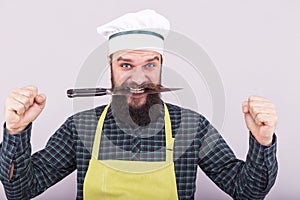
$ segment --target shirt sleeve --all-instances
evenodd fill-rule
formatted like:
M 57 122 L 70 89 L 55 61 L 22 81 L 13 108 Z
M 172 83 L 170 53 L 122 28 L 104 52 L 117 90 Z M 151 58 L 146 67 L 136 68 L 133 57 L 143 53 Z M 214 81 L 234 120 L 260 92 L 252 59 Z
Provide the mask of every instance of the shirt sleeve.
M 25 130 L 18 134 L 13 135 L 8 133 L 4 124 L 4 129 L 3 140 L 0 151 L 0 178 L 3 184 L 7 198 L 16 200 L 19 199 L 29 199 L 41 193 L 51 186 L 56 183 L 76 169 L 75 160 L 75 156 L 74 143 L 72 131 L 72 127 L 70 124 L 70 120 L 67 120 L 51 137 L 47 143 L 46 147 L 32 155 L 31 154 L 31 148 L 30 139 L 32 124 L 29 125 Z M 14 163 L 13 177 L 9 180 L 9 174 L 12 163 Z
M 249 148 L 246 161 L 243 161 L 236 158 L 233 152 L 216 129 L 209 124 L 202 132 L 201 143 L 199 158 L 199 166 L 216 185 L 235 199 L 251 200 L 264 199 L 274 184 L 277 175 L 278 167 L 276 156 L 277 139 L 275 133 L 273 137 L 273 142 L 271 146 L 264 146 L 258 143 L 251 133 L 249 137 Z
M 6 127 L 4 123 L 4 127 L 3 142 L 1 145 L 0 158 L 1 169 L 0 167 L 0 177 L 2 182 L 8 181 L 10 172 L 11 166 L 14 160 L 20 160 L 23 154 L 24 156 L 26 151 L 27 150 L 30 155 L 30 142 L 31 128 L 31 124 L 27 126 L 27 128 L 20 133 L 14 135 L 10 134 L 6 131 Z

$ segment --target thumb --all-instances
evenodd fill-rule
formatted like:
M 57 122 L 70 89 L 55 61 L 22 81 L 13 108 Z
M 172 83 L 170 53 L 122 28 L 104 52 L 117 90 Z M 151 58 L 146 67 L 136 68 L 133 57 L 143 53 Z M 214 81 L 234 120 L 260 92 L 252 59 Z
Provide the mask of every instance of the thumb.
M 242 111 L 244 114 L 249 113 L 249 110 L 248 101 L 244 101 L 242 104 Z
M 45 94 L 40 94 L 36 96 L 35 98 L 35 102 L 42 110 L 45 106 L 46 102 L 46 98 Z
M 26 120 L 30 122 L 36 119 L 39 114 L 41 113 L 45 106 L 46 102 L 46 96 L 44 94 L 40 94 L 35 97 L 34 102 L 31 107 L 27 110 L 25 118 L 26 118 Z
M 255 122 L 250 114 L 251 113 L 244 113 L 244 117 L 247 128 L 252 132 L 253 132 L 256 126 Z

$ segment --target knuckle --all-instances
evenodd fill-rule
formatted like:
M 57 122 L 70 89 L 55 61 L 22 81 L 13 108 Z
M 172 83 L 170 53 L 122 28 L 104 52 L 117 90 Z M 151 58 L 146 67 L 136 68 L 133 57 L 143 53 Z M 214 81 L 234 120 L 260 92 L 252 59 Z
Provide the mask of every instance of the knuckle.
M 33 91 L 31 90 L 27 90 L 27 93 L 30 98 L 32 98 L 34 95 Z
M 257 120 L 261 122 L 263 120 L 263 116 L 260 114 L 257 115 Z
M 33 89 L 32 90 L 37 87 L 33 86 L 35 85 L 29 85 L 23 88 L 29 89 Z
M 24 113 L 26 109 L 24 105 L 20 103 L 16 105 L 14 110 L 19 114 L 20 114 Z
M 26 106 L 24 107 L 29 107 L 31 103 L 30 98 L 25 98 L 23 102 L 23 104 Z
M 255 119 L 256 124 L 260 125 L 261 123 L 261 122 L 258 117 Z
M 6 102 L 11 101 L 13 96 L 12 94 L 9 94 L 6 99 Z
M 13 96 L 20 93 L 20 89 L 16 88 L 14 89 L 10 92 L 9 96 Z
M 26 111 L 26 106 L 23 104 L 22 103 L 20 107 L 21 111 L 25 112 L 23 111 Z
M 7 99 L 11 99 L 14 95 L 15 97 L 15 93 L 13 92 L 12 92 L 7 96 Z
M 11 106 L 15 101 L 15 100 L 12 96 L 8 96 L 6 99 L 5 104 L 7 107 L 11 107 Z
M 253 103 L 254 102 L 250 101 L 248 103 L 250 109 L 254 108 L 253 107 Z
M 29 97 L 23 96 L 22 103 L 27 106 L 30 106 L 33 102 L 34 97 L 33 99 L 33 97 Z
M 257 114 L 259 112 L 259 108 L 254 106 L 252 106 L 251 109 L 254 114 Z
M 33 86 L 29 86 L 26 88 L 34 93 L 37 93 L 38 90 L 37 87 Z

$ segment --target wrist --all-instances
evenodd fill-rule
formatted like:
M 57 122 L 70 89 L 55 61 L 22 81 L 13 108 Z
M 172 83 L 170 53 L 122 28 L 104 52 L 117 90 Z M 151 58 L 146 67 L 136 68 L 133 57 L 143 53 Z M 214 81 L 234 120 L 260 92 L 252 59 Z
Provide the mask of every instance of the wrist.
M 273 135 L 272 133 L 271 137 L 258 137 L 254 134 L 252 132 L 252 134 L 258 143 L 264 146 L 271 146 L 273 141 Z
M 272 144 L 272 139 L 268 140 L 258 141 L 261 145 L 266 146 L 271 146 Z
M 5 128 L 8 133 L 12 135 L 15 135 L 23 131 L 26 127 L 26 126 L 19 127 L 17 128 L 13 128 L 6 124 L 6 127 Z

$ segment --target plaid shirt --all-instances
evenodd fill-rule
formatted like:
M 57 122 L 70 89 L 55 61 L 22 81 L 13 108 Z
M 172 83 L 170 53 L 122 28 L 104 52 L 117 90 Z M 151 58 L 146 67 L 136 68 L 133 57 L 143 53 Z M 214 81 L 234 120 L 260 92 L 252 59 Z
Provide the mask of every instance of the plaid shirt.
M 166 104 L 169 110 L 172 127 L 172 133 L 175 138 L 174 153 L 174 160 L 177 188 L 179 199 L 194 199 L 197 165 L 208 175 L 207 176 L 223 190 L 235 199 L 263 199 L 275 182 L 277 171 L 276 148 L 276 135 L 274 137 L 272 146 L 268 147 L 259 144 L 250 133 L 249 146 L 246 162 L 237 159 L 227 144 L 214 127 L 202 116 L 190 110 L 184 109 L 174 105 Z M 39 194 L 77 169 L 77 199 L 83 199 L 83 183 L 90 159 L 94 136 L 98 121 L 105 106 L 101 106 L 94 109 L 78 113 L 68 118 L 49 140 L 45 148 L 31 155 L 30 137 L 31 133 L 31 123 L 22 133 L 15 135 L 11 135 L 5 131 L 5 124 L 3 142 L 0 147 L 0 178 L 4 186 L 7 198 L 15 200 L 20 199 L 29 199 Z M 111 109 L 109 109 L 104 124 L 99 153 L 99 159 L 121 159 L 130 160 L 157 161 L 165 159 L 165 134 L 163 117 L 145 127 L 132 127 L 115 121 Z M 8 179 L 10 168 L 12 162 L 14 162 L 14 169 L 12 179 Z

